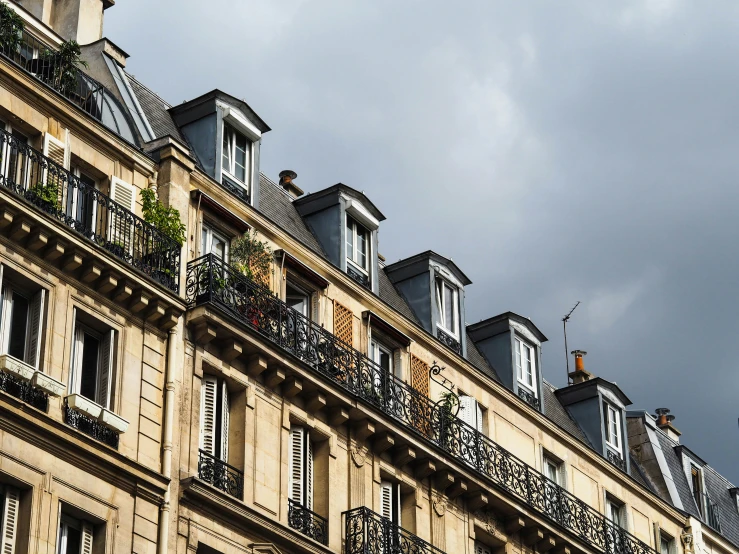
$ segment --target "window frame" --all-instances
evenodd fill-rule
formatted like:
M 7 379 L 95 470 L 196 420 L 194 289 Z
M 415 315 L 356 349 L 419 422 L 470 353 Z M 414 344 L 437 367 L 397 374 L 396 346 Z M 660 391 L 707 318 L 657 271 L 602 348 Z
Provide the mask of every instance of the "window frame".
M 692 495 L 697 508 L 701 516 L 702 517 L 706 517 L 706 512 L 704 486 L 705 485 L 704 481 L 702 468 L 691 461 L 689 462 L 690 476 L 690 486 Z M 694 485 L 695 481 L 693 476 L 697 477 L 698 490 L 696 492 Z
M 224 243 L 224 256 L 221 258 L 224 263 L 228 264 L 230 260 L 230 247 L 231 239 L 227 233 L 225 233 L 218 228 L 212 225 L 208 221 L 203 221 L 201 228 L 201 234 L 200 253 L 201 257 L 207 254 L 213 254 L 220 258 L 220 257 L 212 251 L 213 239 L 214 237 L 220 240 Z
M 559 486 L 564 488 L 564 481 L 563 476 L 564 462 L 554 456 L 545 450 L 542 456 L 542 469 L 545 476 Z M 555 478 L 552 478 L 549 474 L 549 469 L 554 467 L 555 474 Z
M 214 458 L 229 464 L 229 450 L 230 412 L 232 408 L 231 396 L 226 379 L 210 374 L 204 374 L 201 383 L 200 416 L 198 440 L 198 448 Z M 212 448 L 209 452 L 205 442 L 206 438 L 205 434 L 206 400 L 207 382 L 215 382 L 215 395 L 212 408 L 213 426 Z
M 661 529 L 659 531 L 659 541 L 660 541 L 658 554 L 674 554 L 675 550 L 675 538 L 667 534 Z M 663 542 L 666 543 L 667 547 L 666 553 L 662 551 L 662 546 Z
M 69 394 L 76 394 L 112 413 L 116 413 L 114 403 L 117 397 L 115 392 L 117 372 L 116 362 L 118 357 L 116 355 L 120 337 L 120 330 L 80 309 L 74 306 L 72 318 L 73 323 L 68 382 L 68 388 Z M 84 342 L 78 343 L 78 333 L 87 334 L 99 341 L 95 382 L 95 398 L 89 398 L 81 393 L 83 355 L 84 351 Z M 100 402 L 98 396 L 100 392 L 103 363 L 104 359 L 104 347 L 108 339 L 110 343 L 107 362 L 107 383 L 104 402 Z M 103 330 L 96 328 L 98 324 Z
M 250 180 L 251 170 L 253 155 L 253 142 L 249 137 L 227 121 L 222 121 L 222 133 L 223 139 L 221 142 L 221 172 L 234 181 L 243 184 L 249 193 L 251 193 Z M 246 158 L 244 168 L 244 179 L 237 178 L 235 170 L 236 162 L 235 156 L 237 135 L 243 137 L 245 141 L 245 154 Z M 224 146 L 229 143 L 229 166 L 227 169 L 224 164 Z M 230 140 L 227 140 L 227 129 L 231 132 Z
M 621 411 L 620 409 L 604 399 L 603 402 L 603 415 L 604 437 L 607 446 L 621 454 L 622 453 L 623 439 L 623 435 Z M 613 429 L 612 425 L 615 423 L 615 434 L 616 442 L 612 442 L 611 433 Z M 613 413 L 615 419 L 611 420 L 611 414 Z
M 625 518 L 625 504 L 608 493 L 606 493 L 605 500 L 605 515 L 607 520 L 624 530 L 626 529 Z M 614 508 L 616 513 L 616 520 L 613 519 L 613 512 Z
M 351 242 L 351 255 L 347 249 L 346 256 L 347 263 L 351 263 L 352 267 L 361 272 L 368 277 L 370 276 L 371 257 L 372 247 L 371 243 L 372 231 L 349 214 L 346 214 L 346 221 L 345 225 L 346 233 L 346 246 L 349 247 Z M 365 243 L 366 247 L 364 252 L 366 265 L 362 266 L 360 262 L 356 261 L 356 255 L 358 251 L 357 246 L 357 239 L 360 234 L 357 229 L 360 228 L 365 231 Z
M 311 435 L 311 429 L 305 426 L 291 423 L 289 433 L 288 456 L 288 498 L 302 507 L 313 511 L 315 503 L 315 449 Z M 300 468 L 294 468 L 295 440 L 299 441 L 300 447 Z M 295 475 L 296 469 L 299 474 L 299 481 L 297 494 L 300 498 L 295 500 L 296 486 Z
M 437 274 L 436 278 L 435 289 L 437 309 L 438 315 L 436 324 L 440 329 L 456 339 L 459 339 L 460 320 L 459 291 L 458 287 Z M 447 312 L 445 288 L 449 289 L 452 293 L 452 318 L 454 330 L 446 328 L 446 318 Z
M 381 353 L 385 353 L 388 356 L 389 368 L 381 368 L 387 371 L 389 375 L 395 375 L 395 370 L 394 355 L 395 349 L 389 346 L 384 342 L 371 335 L 370 340 L 370 353 L 369 358 L 380 367 L 382 367 L 379 357 Z
M 537 361 L 536 357 L 537 351 L 536 347 L 517 335 L 514 338 L 515 351 L 514 355 L 517 383 L 538 398 L 538 388 Z M 524 349 L 528 350 L 529 358 L 528 360 L 531 374 L 531 385 L 525 379 L 523 362 L 524 358 Z
M 312 308 L 312 293 L 307 291 L 288 276 L 285 286 L 285 301 L 291 308 L 295 309 L 290 302 L 290 298 L 295 299 L 299 297 L 303 299 L 303 304 L 304 308 L 302 312 L 295 310 L 309 320 L 312 320 L 311 314 Z M 288 289 L 292 289 L 295 293 L 288 292 Z

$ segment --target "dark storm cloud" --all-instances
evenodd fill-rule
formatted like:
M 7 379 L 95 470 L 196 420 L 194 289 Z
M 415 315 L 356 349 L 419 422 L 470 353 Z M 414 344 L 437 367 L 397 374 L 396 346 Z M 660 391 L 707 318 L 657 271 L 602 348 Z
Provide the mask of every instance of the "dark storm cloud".
M 545 347 L 544 375 L 558 386 L 565 383 L 560 319 L 578 299 L 582 302 L 570 325 L 570 346 L 589 350 L 586 367 L 605 378 L 617 381 L 638 409 L 672 408 L 685 443 L 736 482 L 739 445 L 734 400 L 739 383 L 734 345 L 739 329 L 737 238 L 739 147 L 737 3 L 731 2 L 690 3 L 670 0 L 553 2 L 309 1 L 211 2 L 126 0 L 106 13 L 106 35 L 132 55 L 128 69 L 174 104 L 217 87 L 244 99 L 275 129 L 264 138 L 262 169 L 273 177 L 288 166 L 299 173 L 298 184 L 310 192 L 341 181 L 366 192 L 388 217 L 381 229 L 381 252 L 391 261 L 431 248 L 452 257 L 474 282 L 466 294 L 470 323 L 510 309 L 530 317 L 551 339 Z

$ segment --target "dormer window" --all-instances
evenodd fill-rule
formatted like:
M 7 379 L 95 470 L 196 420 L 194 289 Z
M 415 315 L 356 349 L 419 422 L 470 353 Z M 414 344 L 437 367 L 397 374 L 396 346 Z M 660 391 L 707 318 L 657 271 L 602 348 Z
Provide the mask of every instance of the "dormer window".
M 249 162 L 250 145 L 247 137 L 225 122 L 223 128 L 222 170 L 225 174 L 247 186 L 247 173 Z
M 690 468 L 691 488 L 696 505 L 701 515 L 703 515 L 703 482 L 701 469 L 691 463 Z
M 352 218 L 347 215 L 347 260 L 366 274 L 368 270 L 369 250 L 369 232 Z
M 517 377 L 519 385 L 526 387 L 530 392 L 536 396 L 537 387 L 536 378 L 536 370 L 535 351 L 534 347 L 516 337 L 515 342 L 515 353 Z
M 438 311 L 438 319 L 437 324 L 441 329 L 455 338 L 459 338 L 459 310 L 458 289 L 450 284 L 445 280 L 441 278 L 437 278 L 436 283 L 436 299 Z
M 604 401 L 603 404 L 604 431 L 605 431 L 606 444 L 620 454 L 621 452 L 622 439 L 620 410 L 619 410 L 608 403 Z

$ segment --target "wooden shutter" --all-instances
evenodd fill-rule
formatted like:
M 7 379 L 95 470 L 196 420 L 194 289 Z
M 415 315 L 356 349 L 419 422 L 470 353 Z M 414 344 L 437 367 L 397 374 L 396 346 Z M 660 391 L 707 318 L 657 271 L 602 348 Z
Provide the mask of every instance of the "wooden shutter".
M 346 344 L 353 347 L 353 315 L 350 310 L 338 302 L 334 301 L 334 325 L 333 334 Z
M 80 554 L 92 554 L 93 542 L 93 527 L 90 523 L 82 521 L 81 524 L 81 547 Z
M 303 427 L 297 426 L 291 426 L 290 431 L 289 458 L 289 483 L 288 483 L 290 499 L 294 502 L 298 503 L 302 505 L 303 501 L 303 479 L 304 443 L 304 431 Z
M 428 397 L 430 392 L 429 369 L 429 365 L 420 359 L 412 355 L 411 358 L 411 386 L 415 389 L 422 395 Z
M 313 292 L 311 295 L 311 308 L 310 319 L 317 324 L 321 324 L 320 309 L 320 292 Z
M 380 484 L 380 515 L 392 521 L 393 519 L 393 483 L 386 481 L 382 481 Z
M 60 167 L 65 169 L 69 169 L 69 155 L 66 143 L 57 139 L 49 133 L 45 133 L 43 141 L 43 154 Z M 60 173 L 57 168 L 43 170 L 43 174 L 39 177 L 43 184 L 54 184 L 57 188 L 57 196 L 60 205 L 64 194 L 64 187 L 67 179 L 61 178 Z M 32 181 L 31 186 L 36 184 Z
M 29 340 L 27 341 L 26 362 L 37 370 L 39 369 L 43 319 L 45 298 L 45 290 L 42 289 L 34 295 L 30 305 L 29 322 Z
M 230 406 L 228 389 L 225 381 L 221 381 L 221 433 L 220 456 L 223 461 L 228 462 L 229 431 L 230 413 Z
M 218 383 L 216 377 L 204 376 L 202 380 L 201 389 L 200 437 L 200 448 L 211 456 L 215 456 L 215 435 L 217 387 Z
M 6 486 L 2 517 L 2 527 L 0 539 L 0 553 L 5 554 L 14 554 L 17 533 L 19 504 L 20 500 L 20 493 L 18 489 L 12 487 Z
M 314 480 L 314 473 L 313 469 L 314 465 L 314 456 L 312 444 L 308 430 L 305 433 L 305 465 L 306 469 L 305 480 L 305 501 L 304 505 L 310 510 L 313 510 Z
M 113 350 L 115 341 L 115 331 L 111 330 L 106 333 L 101 342 L 101 349 L 97 387 L 96 401 L 105 408 L 111 409 L 110 403 L 111 397 L 111 388 L 113 373 L 113 362 L 114 354 Z
M 474 554 L 492 554 L 492 550 L 487 546 L 481 543 L 476 541 L 474 545 Z
M 126 215 L 118 212 L 114 209 L 109 209 L 107 213 L 109 234 L 108 240 L 122 246 L 124 250 L 131 254 L 133 250 L 133 227 L 132 223 Z M 135 188 L 130 184 L 116 177 L 112 177 L 110 185 L 110 198 L 127 210 L 134 213 L 135 197 Z
M 72 326 L 72 347 L 70 355 L 70 382 L 69 389 L 71 393 L 79 393 L 81 377 L 79 373 L 81 372 L 84 338 L 84 330 L 77 323 L 77 309 L 73 307 Z

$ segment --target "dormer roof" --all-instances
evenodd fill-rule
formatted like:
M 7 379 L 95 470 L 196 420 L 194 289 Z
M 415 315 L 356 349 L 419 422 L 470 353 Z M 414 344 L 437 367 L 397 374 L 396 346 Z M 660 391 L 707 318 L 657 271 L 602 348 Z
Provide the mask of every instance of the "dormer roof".
M 523 326 L 541 343 L 548 341 L 548 339 L 529 318 L 520 315 L 510 311 L 504 313 L 467 326 L 467 330 L 471 338 L 476 342 L 497 334 L 501 331 L 501 326 L 507 326 L 507 321 L 513 321 Z
M 215 102 L 220 101 L 237 109 L 262 133 L 272 130 L 256 113 L 246 102 L 235 97 L 218 89 L 215 89 L 196 98 L 173 107 L 168 110 L 177 124 L 181 126 L 191 121 L 198 119 L 215 110 Z M 213 108 L 209 109 L 211 103 Z
M 427 270 L 428 264 L 424 265 L 423 262 L 437 263 L 446 267 L 464 287 L 473 283 L 450 258 L 447 258 L 431 250 L 426 251 L 385 266 L 386 273 L 393 278 L 392 275 L 396 273 L 404 274 L 403 279 L 413 275 L 417 267 L 417 274 Z
M 565 406 L 591 397 L 597 395 L 597 389 L 604 389 L 612 393 L 624 407 L 631 405 L 631 401 L 616 384 L 599 377 L 595 377 L 583 382 L 558 389 L 555 393 L 560 400 Z
M 338 202 L 338 196 L 342 194 L 351 199 L 357 200 L 363 207 L 369 211 L 371 215 L 379 221 L 387 219 L 378 208 L 369 199 L 364 193 L 342 183 L 338 183 L 330 187 L 304 196 L 294 201 L 294 205 L 300 210 L 303 215 L 309 214 L 334 204 Z

